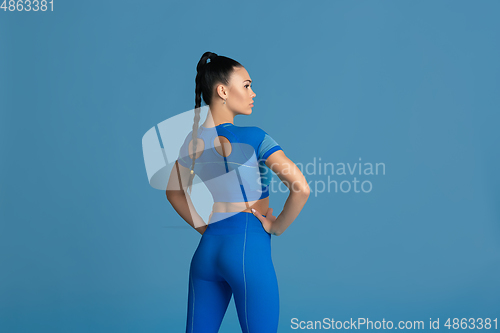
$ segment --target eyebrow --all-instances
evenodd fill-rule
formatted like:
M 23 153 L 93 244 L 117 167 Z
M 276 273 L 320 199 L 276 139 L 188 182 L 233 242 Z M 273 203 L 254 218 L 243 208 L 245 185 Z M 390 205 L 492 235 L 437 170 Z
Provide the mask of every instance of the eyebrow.
M 251 83 L 253 81 L 249 80 L 246 80 L 242 82 L 250 81 L 249 82 Z

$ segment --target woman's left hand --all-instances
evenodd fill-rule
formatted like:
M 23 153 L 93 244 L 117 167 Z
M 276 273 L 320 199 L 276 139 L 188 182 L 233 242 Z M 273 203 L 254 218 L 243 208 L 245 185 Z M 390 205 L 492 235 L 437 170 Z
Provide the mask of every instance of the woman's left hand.
M 256 210 L 252 208 L 252 213 L 259 219 L 262 224 L 263 227 L 267 233 L 271 233 L 272 227 L 273 222 L 278 218 L 272 215 L 273 208 L 268 208 L 267 213 L 266 211 L 265 217 Z

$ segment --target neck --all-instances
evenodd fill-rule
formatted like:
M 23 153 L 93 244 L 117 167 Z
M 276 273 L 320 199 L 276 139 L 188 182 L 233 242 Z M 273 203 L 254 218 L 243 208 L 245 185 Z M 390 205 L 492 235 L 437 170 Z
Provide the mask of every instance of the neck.
M 224 123 L 229 123 L 234 124 L 234 116 L 231 115 L 227 109 L 225 110 L 227 111 L 222 110 L 216 111 L 218 110 L 209 110 L 205 121 L 202 125 L 207 128 L 212 127 L 214 127 Z

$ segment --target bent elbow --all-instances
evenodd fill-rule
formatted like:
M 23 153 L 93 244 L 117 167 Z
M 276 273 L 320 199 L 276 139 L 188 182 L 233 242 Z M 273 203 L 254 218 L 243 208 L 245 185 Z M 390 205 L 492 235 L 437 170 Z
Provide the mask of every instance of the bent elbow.
M 273 234 L 271 235 L 278 236 L 279 236 L 283 233 L 280 231 L 275 230 L 269 233 Z
M 300 187 L 298 192 L 306 198 L 308 198 L 310 194 L 310 188 L 308 184 L 306 182 L 304 185 Z
M 310 188 L 306 183 L 306 185 L 302 192 L 303 192 L 306 197 L 308 198 L 310 194 Z
M 310 189 L 307 183 L 300 183 L 296 182 L 298 183 L 292 183 L 292 185 L 288 187 L 291 192 L 296 193 L 307 198 L 308 197 L 310 193 Z

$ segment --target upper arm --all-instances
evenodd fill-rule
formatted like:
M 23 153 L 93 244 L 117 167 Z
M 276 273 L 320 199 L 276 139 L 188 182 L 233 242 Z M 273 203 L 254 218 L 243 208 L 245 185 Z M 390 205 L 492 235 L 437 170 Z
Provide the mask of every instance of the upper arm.
M 167 185 L 166 192 L 167 197 L 168 196 L 177 192 L 174 191 L 180 191 L 185 194 L 187 187 L 189 179 L 190 173 L 190 169 L 184 166 L 177 160 L 174 165 L 171 171 Z
M 299 191 L 304 193 L 309 194 L 310 190 L 306 180 L 304 176 L 298 167 L 286 156 L 284 152 L 281 149 L 274 152 L 267 157 L 266 164 L 273 172 L 277 174 L 281 181 L 288 187 L 290 191 L 298 192 Z
M 259 162 L 259 167 L 261 175 L 261 181 L 264 186 L 269 186 L 273 175 L 270 175 L 269 169 L 266 165 L 267 158 L 272 154 L 282 149 L 276 141 L 263 130 L 257 127 L 253 127 L 260 132 L 256 134 L 261 136 L 261 140 L 258 146 L 257 153 L 257 158 Z
M 179 150 L 178 158 L 173 167 L 171 171 L 167 185 L 166 192 L 166 196 L 177 193 L 173 191 L 181 191 L 185 193 L 186 191 L 189 179 L 191 167 L 191 159 L 189 155 L 189 145 L 192 140 L 192 131 L 186 137 L 182 145 Z
M 282 149 L 278 143 L 270 136 L 266 133 L 266 132 L 262 131 L 263 138 L 260 144 L 259 145 L 258 152 L 258 156 L 257 156 L 259 161 L 266 162 L 267 158 L 273 153 L 277 151 Z
M 166 192 L 167 197 L 170 195 L 178 193 L 187 194 L 186 192 L 189 180 L 189 176 L 191 175 L 191 169 L 187 167 L 187 162 L 180 157 L 175 162 L 174 166 L 170 172 L 170 177 L 169 175 Z

